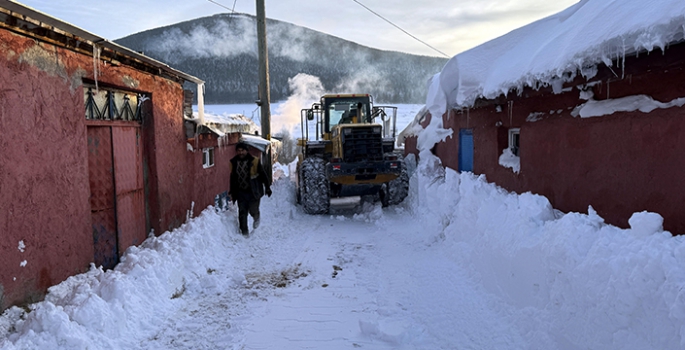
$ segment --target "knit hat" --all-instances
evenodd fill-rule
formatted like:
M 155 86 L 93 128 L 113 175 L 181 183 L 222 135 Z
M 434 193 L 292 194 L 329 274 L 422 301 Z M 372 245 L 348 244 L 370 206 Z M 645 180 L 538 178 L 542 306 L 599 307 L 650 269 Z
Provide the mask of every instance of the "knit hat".
M 241 141 L 242 142 L 238 142 L 235 146 L 236 152 L 239 149 L 248 150 L 248 145 L 245 143 Z

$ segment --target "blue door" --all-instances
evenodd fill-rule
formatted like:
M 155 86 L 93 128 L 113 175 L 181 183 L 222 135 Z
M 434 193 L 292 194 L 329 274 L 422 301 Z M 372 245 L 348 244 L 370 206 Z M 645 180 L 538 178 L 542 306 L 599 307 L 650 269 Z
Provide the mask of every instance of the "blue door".
M 462 172 L 466 171 L 473 172 L 474 154 L 474 145 L 472 129 L 460 129 L 459 138 L 459 171 Z

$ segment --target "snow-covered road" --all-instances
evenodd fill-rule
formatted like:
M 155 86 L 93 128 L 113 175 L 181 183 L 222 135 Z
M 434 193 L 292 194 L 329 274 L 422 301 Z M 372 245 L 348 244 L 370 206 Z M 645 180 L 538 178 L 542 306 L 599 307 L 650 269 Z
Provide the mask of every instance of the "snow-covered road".
M 222 214 L 221 220 L 233 248 L 208 269 L 218 278 L 235 281 L 230 287 L 222 290 L 187 289 L 180 297 L 184 304 L 150 340 L 141 339 L 140 346 L 146 349 L 177 348 L 276 349 L 345 349 L 349 348 L 382 349 L 525 348 L 509 323 L 489 306 L 491 302 L 455 265 L 436 242 L 440 237 L 435 224 L 417 219 L 400 207 L 382 209 L 377 205 L 364 204 L 365 208 L 338 212 L 331 216 L 311 216 L 303 214 L 292 202 L 292 185 L 279 183 L 272 198 L 265 199 L 262 205 L 263 225 L 246 240 L 235 230 L 235 213 L 231 211 Z
M 29 312 L 15 306 L 0 316 L 0 349 L 243 349 L 561 349 L 685 349 L 685 238 L 661 230 L 661 217 L 653 213 L 634 213 L 629 230 L 607 225 L 590 206 L 587 213 L 562 213 L 553 209 L 546 198 L 528 193 L 519 195 L 505 191 L 472 174 L 445 170 L 427 154 L 412 178 L 410 195 L 401 206 L 385 208 L 367 203 L 363 209 L 322 216 L 307 216 L 294 202 L 293 184 L 285 178 L 274 184 L 274 195 L 262 201 L 262 226 L 247 239 L 238 233 L 235 208 L 218 212 L 211 208 L 177 229 L 146 240 L 141 246 L 129 248 L 116 269 L 105 272 L 96 268 L 51 287 L 44 301 L 30 306 Z

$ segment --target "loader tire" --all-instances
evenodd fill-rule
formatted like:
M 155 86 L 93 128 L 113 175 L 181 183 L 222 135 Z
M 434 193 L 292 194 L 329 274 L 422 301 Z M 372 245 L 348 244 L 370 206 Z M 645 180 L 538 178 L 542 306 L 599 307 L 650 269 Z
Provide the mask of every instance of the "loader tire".
M 326 176 L 325 169 L 325 163 L 323 159 L 311 157 L 304 160 L 301 165 L 299 174 L 300 188 L 300 199 L 304 212 L 308 214 L 325 214 L 329 212 L 330 200 L 330 189 L 329 182 Z
M 296 201 L 297 205 L 302 204 L 301 199 L 301 192 L 302 184 L 301 177 L 302 177 L 300 169 L 300 164 L 298 164 L 297 167 L 296 171 L 297 175 L 296 194 Z
M 402 168 L 399 177 L 383 185 L 380 195 L 382 205 L 385 207 L 399 204 L 407 197 L 409 188 L 409 178 L 407 168 L 403 161 L 400 163 Z

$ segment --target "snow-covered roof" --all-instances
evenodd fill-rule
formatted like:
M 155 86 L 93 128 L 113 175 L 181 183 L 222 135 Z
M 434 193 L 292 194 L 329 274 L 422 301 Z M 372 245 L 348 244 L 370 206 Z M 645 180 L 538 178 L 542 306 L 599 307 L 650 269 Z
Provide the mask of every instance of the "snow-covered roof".
M 260 130 L 258 126 L 253 121 L 241 114 L 223 114 L 221 115 L 209 113 L 205 111 L 203 121 L 203 125 L 216 132 L 219 134 L 234 133 L 248 133 L 252 134 L 256 131 Z M 200 120 L 197 111 L 192 114 L 196 121 Z
M 397 145 L 401 147 L 405 145 L 405 139 L 408 137 L 415 136 L 424 129 L 421 124 L 423 122 L 424 118 L 428 112 L 427 106 L 423 106 L 425 107 L 421 108 L 412 121 L 398 134 L 397 139 Z
M 262 152 L 265 152 L 267 148 L 272 142 L 277 140 L 270 141 L 258 136 L 244 134 L 242 135 L 241 136 L 241 141 L 244 142 L 249 145 L 258 149 Z
M 204 84 L 203 80 L 173 68 L 167 64 L 156 60 L 106 39 L 91 33 L 81 28 L 29 7 L 16 1 L 0 1 L 0 7 L 16 13 L 22 15 L 24 19 L 29 18 L 39 22 L 42 27 L 51 30 L 57 29 L 77 36 L 90 42 L 91 44 L 111 50 L 122 55 L 127 56 L 150 65 L 175 76 L 181 77 L 184 80 L 198 84 Z
M 583 0 L 561 12 L 535 22 L 455 56 L 446 64 L 441 72 L 433 77 L 428 91 L 427 106 L 433 115 L 442 115 L 448 107 L 472 106 L 477 98 L 494 98 L 513 89 L 520 90 L 524 87 L 559 86 L 566 80 L 574 78 L 578 72 L 587 78 L 593 77 L 597 71 L 597 65 L 601 63 L 611 66 L 612 61 L 643 50 L 650 52 L 658 47 L 663 51 L 669 43 L 682 41 L 685 37 L 685 0 Z

